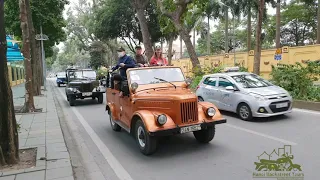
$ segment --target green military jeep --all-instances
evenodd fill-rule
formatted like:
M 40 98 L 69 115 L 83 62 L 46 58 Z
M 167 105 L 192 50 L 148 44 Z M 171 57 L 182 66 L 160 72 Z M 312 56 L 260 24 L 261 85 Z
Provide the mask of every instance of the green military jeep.
M 76 99 L 92 98 L 93 99 L 97 98 L 99 103 L 102 104 L 103 102 L 103 93 L 105 93 L 104 87 L 99 85 L 101 84 L 98 82 L 100 81 L 96 80 L 96 73 L 93 69 L 89 69 L 68 68 L 67 70 L 66 68 L 66 76 L 67 84 L 65 90 L 66 95 L 69 102 L 70 106 L 74 106 L 75 104 Z

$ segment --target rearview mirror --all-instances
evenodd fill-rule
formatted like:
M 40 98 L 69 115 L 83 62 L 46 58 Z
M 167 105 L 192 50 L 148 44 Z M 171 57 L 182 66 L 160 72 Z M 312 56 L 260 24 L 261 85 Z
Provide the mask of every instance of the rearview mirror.
M 228 86 L 227 85 L 226 90 L 233 91 L 234 91 L 234 88 L 232 86 Z

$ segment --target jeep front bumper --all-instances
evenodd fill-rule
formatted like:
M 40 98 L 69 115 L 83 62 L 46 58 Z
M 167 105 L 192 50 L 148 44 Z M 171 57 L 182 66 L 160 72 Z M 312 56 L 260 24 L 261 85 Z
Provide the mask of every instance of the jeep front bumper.
M 179 127 L 177 126 L 176 128 L 161 130 L 153 132 L 149 132 L 149 135 L 152 136 L 168 136 L 172 135 L 181 134 L 180 132 L 181 128 L 182 128 L 184 127 Z M 225 123 L 228 121 L 226 119 L 222 119 L 220 120 L 211 122 L 199 123 L 198 126 L 200 123 L 201 129 L 206 129 L 208 127 L 215 126 L 213 125 Z

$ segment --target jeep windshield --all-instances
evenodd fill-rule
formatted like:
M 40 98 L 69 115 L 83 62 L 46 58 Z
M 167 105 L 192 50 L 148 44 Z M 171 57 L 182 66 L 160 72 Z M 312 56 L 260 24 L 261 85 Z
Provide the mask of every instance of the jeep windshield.
M 185 80 L 184 76 L 180 68 L 176 68 L 172 67 L 174 68 L 153 68 L 155 69 L 147 68 L 143 68 L 135 70 L 130 70 L 129 75 L 130 73 L 130 79 L 131 83 L 136 83 L 140 85 L 154 84 L 163 83 L 167 83 L 163 81 L 156 78 L 160 78 L 168 82 L 184 82 Z
M 95 80 L 96 78 L 96 72 L 94 71 L 72 71 L 68 73 L 70 74 L 69 75 L 70 79 L 88 79 Z

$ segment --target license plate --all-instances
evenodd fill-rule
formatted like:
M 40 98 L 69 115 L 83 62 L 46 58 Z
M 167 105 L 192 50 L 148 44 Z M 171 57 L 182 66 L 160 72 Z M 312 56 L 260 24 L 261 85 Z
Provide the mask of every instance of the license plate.
M 180 129 L 180 133 L 185 133 L 195 131 L 201 130 L 201 125 L 199 124 L 197 125 L 190 126 L 186 127 L 183 127 Z
M 281 108 L 289 106 L 288 105 L 288 103 L 278 103 L 280 104 L 276 104 L 276 108 Z
M 81 94 L 83 95 L 81 96 L 91 96 L 92 94 L 92 92 L 86 92 Z

